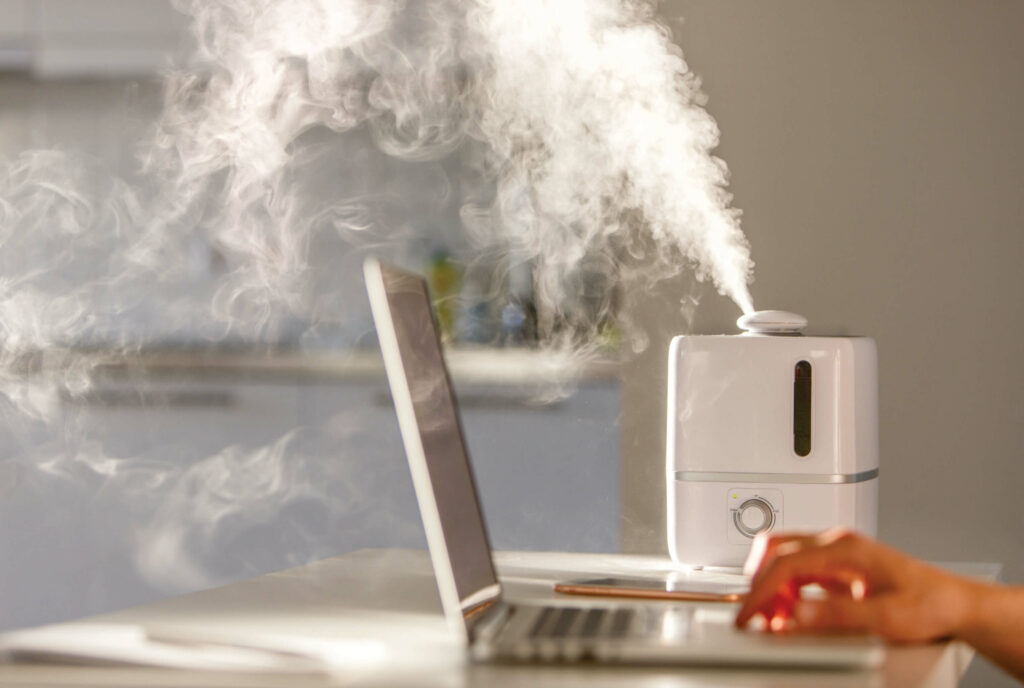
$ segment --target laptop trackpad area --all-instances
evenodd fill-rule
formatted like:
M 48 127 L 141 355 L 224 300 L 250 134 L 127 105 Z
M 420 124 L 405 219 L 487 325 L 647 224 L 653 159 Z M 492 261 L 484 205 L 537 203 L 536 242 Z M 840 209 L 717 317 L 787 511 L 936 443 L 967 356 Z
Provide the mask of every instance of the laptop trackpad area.
M 884 658 L 884 645 L 874 638 L 848 636 L 816 637 L 798 635 L 775 635 L 734 629 L 735 609 L 690 604 L 602 607 L 519 607 L 487 656 L 525 661 L 579 661 L 583 660 L 662 663 L 671 664 L 793 666 L 844 668 L 866 668 L 879 666 Z

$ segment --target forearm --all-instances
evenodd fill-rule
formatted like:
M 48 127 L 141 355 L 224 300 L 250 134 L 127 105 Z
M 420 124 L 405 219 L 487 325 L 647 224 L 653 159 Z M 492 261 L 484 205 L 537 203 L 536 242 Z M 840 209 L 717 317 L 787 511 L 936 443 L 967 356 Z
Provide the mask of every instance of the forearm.
M 986 584 L 974 581 L 965 581 L 964 588 L 968 605 L 964 620 L 955 635 L 1018 679 L 1024 681 L 1024 587 L 1016 587 Z

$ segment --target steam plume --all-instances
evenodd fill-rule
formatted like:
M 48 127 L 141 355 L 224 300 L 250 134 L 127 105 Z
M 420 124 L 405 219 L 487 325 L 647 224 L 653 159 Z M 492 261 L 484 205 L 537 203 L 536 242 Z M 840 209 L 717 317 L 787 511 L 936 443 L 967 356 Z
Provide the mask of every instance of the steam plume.
M 188 58 L 165 76 L 165 107 L 137 152 L 142 166 L 137 180 L 120 181 L 83 157 L 52 151 L 30 151 L 0 166 L 0 326 L 5 348 L 0 385 L 11 413 L 48 426 L 53 434 L 83 429 L 57 425 L 54 395 L 26 393 L 19 367 L 25 353 L 91 344 L 124 352 L 176 337 L 265 341 L 286 335 L 300 322 L 304 336 L 356 318 L 363 303 L 357 256 L 366 252 L 414 256 L 425 251 L 424 229 L 463 243 L 461 260 L 531 262 L 541 323 L 552 336 L 568 318 L 582 347 L 615 311 L 614 291 L 622 279 L 655 281 L 691 268 L 749 312 L 752 262 L 726 187 L 729 173 L 712 153 L 718 142 L 717 125 L 703 109 L 699 83 L 656 15 L 654 2 L 628 0 L 176 0 L 193 22 L 193 48 Z M 147 480 L 115 482 L 123 491 L 143 492 L 163 505 L 148 526 L 138 560 L 144 573 L 168 586 L 166 562 L 186 562 L 179 574 L 185 587 L 208 583 L 188 541 L 207 537 L 253 499 L 276 505 L 322 494 L 309 470 L 285 469 L 284 438 L 259 451 L 227 450 L 189 469 L 146 463 Z M 132 474 L 130 460 L 112 460 L 92 444 L 69 459 L 38 461 L 38 471 L 77 476 L 69 460 L 108 480 Z M 90 368 L 70 356 L 48 369 L 75 396 L 89 387 Z M 595 301 L 591 310 L 574 307 L 583 297 Z
M 635 240 L 636 224 L 652 236 L 657 251 L 640 264 L 652 281 L 678 273 L 686 263 L 695 267 L 699 278 L 709 277 L 746 312 L 753 310 L 747 287 L 752 267 L 746 242 L 739 228 L 739 212 L 729 206 L 726 165 L 710 154 L 718 143 L 718 126 L 701 106 L 700 86 L 664 27 L 655 20 L 652 3 L 617 0 L 478 2 L 468 14 L 481 53 L 472 60 L 481 65 L 475 101 L 484 105 L 479 117 L 480 136 L 491 146 L 497 177 L 497 224 L 516 239 L 541 266 L 541 287 L 557 298 L 560 275 L 590 253 L 611 254 Z M 510 218 L 506 211 L 519 202 L 520 211 Z M 516 200 L 526 189 L 526 202 Z

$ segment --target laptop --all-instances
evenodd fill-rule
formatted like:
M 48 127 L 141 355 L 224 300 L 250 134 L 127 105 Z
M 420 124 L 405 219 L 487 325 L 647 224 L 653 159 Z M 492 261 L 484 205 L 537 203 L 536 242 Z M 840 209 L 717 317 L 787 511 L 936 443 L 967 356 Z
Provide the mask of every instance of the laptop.
M 735 610 L 731 605 L 708 606 L 674 603 L 607 600 L 566 603 L 516 601 L 505 597 L 493 561 L 489 538 L 432 306 L 424 277 L 371 259 L 364 263 L 366 285 L 444 612 L 451 629 L 464 639 L 473 658 L 480 661 L 602 662 L 684 664 L 769 665 L 859 668 L 879 666 L 885 653 L 880 642 L 872 638 L 784 637 L 735 630 L 731 623 Z

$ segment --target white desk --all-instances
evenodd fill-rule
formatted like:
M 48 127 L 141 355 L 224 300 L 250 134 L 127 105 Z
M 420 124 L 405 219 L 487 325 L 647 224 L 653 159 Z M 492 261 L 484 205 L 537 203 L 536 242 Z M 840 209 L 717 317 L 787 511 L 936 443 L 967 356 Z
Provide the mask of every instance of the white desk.
M 662 688 L 698 686 L 872 686 L 944 688 L 957 685 L 974 653 L 959 642 L 911 648 L 890 648 L 883 670 L 872 672 L 665 667 L 540 666 L 477 665 L 467 661 L 462 647 L 450 634 L 441 613 L 437 590 L 426 552 L 415 550 L 362 550 L 295 569 L 90 619 L 89 623 L 141 626 L 171 634 L 194 635 L 273 645 L 281 643 L 316 649 L 333 658 L 336 671 L 295 675 L 196 672 L 135 668 L 89 668 L 45 665 L 11 664 L 0 666 L 0 685 L 168 686 L 172 685 L 243 686 L 585 686 L 591 688 L 624 684 Z M 551 581 L 597 574 L 629 572 L 651 574 L 672 569 L 666 559 L 618 555 L 524 553 L 498 553 L 498 567 L 509 595 L 539 599 L 556 597 L 550 588 Z M 960 572 L 993 579 L 999 571 L 996 565 L 959 565 Z M 718 605 L 723 613 L 735 606 Z

